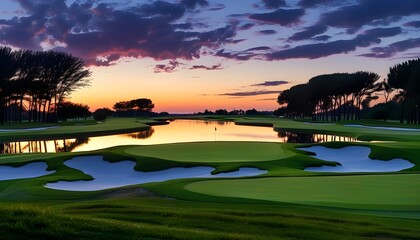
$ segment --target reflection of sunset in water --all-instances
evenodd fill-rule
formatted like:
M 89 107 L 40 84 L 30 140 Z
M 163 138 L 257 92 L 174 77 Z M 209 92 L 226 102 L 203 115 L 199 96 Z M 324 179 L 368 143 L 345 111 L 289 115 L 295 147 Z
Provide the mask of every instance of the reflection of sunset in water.
M 126 134 L 74 139 L 56 140 L 15 142 L 0 144 L 0 152 L 5 153 L 49 152 L 75 152 L 95 150 L 116 146 L 127 145 L 143 145 L 185 142 L 210 141 L 254 141 L 277 142 L 306 143 L 310 143 L 334 141 L 356 141 L 353 138 L 322 134 L 297 133 L 285 132 L 276 133 L 271 127 L 263 127 L 236 125 L 232 122 L 191 120 L 176 120 L 167 125 L 163 125 L 155 126 L 149 130 Z

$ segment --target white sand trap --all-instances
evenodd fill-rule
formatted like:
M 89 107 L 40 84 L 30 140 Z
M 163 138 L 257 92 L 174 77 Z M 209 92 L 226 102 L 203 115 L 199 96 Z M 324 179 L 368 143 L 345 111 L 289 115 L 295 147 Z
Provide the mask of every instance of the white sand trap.
M 387 130 L 400 131 L 420 131 L 420 129 L 411 128 L 407 128 L 391 127 L 387 127 L 373 126 L 357 125 L 345 125 L 343 126 L 352 127 L 366 128 L 375 129 Z
M 18 167 L 4 166 L 0 166 L 0 180 L 22 179 L 27 178 L 32 178 L 46 175 L 52 173 L 56 172 L 54 171 L 47 171 L 47 164 L 44 162 L 34 162 L 36 163 L 31 163 Z
M 414 164 L 406 160 L 399 158 L 386 161 L 380 160 L 375 160 L 368 157 L 371 151 L 370 147 L 356 146 L 350 146 L 339 149 L 335 149 L 318 146 L 314 146 L 306 148 L 299 148 L 299 149 L 315 153 L 317 158 L 322 160 L 339 162 L 342 166 L 332 166 L 310 167 L 305 168 L 304 171 L 319 172 L 394 172 L 410 168 L 414 166 Z
M 50 126 L 46 127 L 40 127 L 34 128 L 18 129 L 0 129 L 0 132 L 13 132 L 30 131 L 38 131 L 42 130 L 58 128 L 60 126 Z
M 155 182 L 159 182 L 169 180 L 185 178 L 200 178 L 233 177 L 254 176 L 267 173 L 267 171 L 254 168 L 241 168 L 237 171 L 233 172 L 210 175 L 214 168 L 202 166 L 187 168 L 180 167 L 168 169 L 160 171 L 148 172 L 144 172 L 136 171 L 133 169 L 136 163 L 132 161 L 124 161 L 112 163 L 103 160 L 102 156 L 85 156 L 83 157 L 76 157 L 65 162 L 65 165 L 80 170 L 94 178 L 94 180 L 88 181 L 62 181 L 46 184 L 45 187 L 58 190 L 79 191 L 93 191 L 144 183 Z

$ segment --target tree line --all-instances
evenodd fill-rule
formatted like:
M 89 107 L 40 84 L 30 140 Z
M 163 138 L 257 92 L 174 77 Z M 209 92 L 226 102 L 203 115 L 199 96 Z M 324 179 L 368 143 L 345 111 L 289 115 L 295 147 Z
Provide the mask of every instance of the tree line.
M 7 122 L 26 120 L 36 122 L 56 122 L 59 118 L 59 112 L 60 106 L 71 93 L 78 89 L 89 85 L 91 72 L 84 65 L 84 61 L 80 58 L 65 53 L 53 51 L 40 51 L 22 50 L 14 51 L 8 47 L 0 47 L 0 124 Z
M 116 112 L 117 116 L 149 116 L 152 111 L 154 107 L 153 101 L 147 98 L 138 98 L 140 99 L 135 99 L 127 101 L 122 101 L 118 102 L 113 105 L 113 108 Z
M 382 95 L 386 104 L 388 104 L 390 96 L 394 95 L 391 101 L 398 102 L 401 106 L 400 122 L 407 118 L 407 123 L 420 123 L 420 117 L 418 107 L 420 104 L 420 59 L 410 60 L 391 67 L 386 79 L 380 81 L 377 73 L 360 71 L 353 73 L 341 73 L 325 74 L 313 77 L 307 83 L 296 85 L 280 93 L 277 100 L 281 107 L 275 113 L 291 118 L 302 118 L 306 116 L 311 116 L 313 121 L 330 121 L 353 120 L 360 120 L 362 109 L 369 109 L 371 101 L 378 99 Z

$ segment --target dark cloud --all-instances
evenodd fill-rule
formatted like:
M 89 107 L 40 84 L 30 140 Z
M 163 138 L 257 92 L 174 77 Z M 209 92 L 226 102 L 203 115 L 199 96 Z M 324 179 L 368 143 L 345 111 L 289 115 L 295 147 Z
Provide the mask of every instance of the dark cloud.
M 365 25 L 377 22 L 383 25 L 387 25 L 395 21 L 404 16 L 416 15 L 420 14 L 420 0 L 406 0 L 398 2 L 394 0 L 381 0 L 381 2 L 369 0 L 361 0 L 358 4 L 342 7 L 335 11 L 329 12 L 322 15 L 320 23 L 326 25 L 333 27 L 347 28 L 349 32 L 353 32 Z
M 247 30 L 255 26 L 255 24 L 250 23 L 246 23 L 248 24 L 245 24 L 239 27 L 238 29 L 241 30 Z
M 260 13 L 248 15 L 250 19 L 257 20 L 263 22 L 282 25 L 282 26 L 286 26 L 298 23 L 305 12 L 303 9 L 278 9 L 274 11 L 267 13 Z
M 200 65 L 194 65 L 188 69 L 192 70 L 200 69 L 209 70 L 221 70 L 224 68 L 220 65 L 222 64 L 217 64 L 215 65 L 210 66 Z
M 353 39 L 349 40 L 338 40 L 326 43 L 321 43 L 302 45 L 296 47 L 267 54 L 267 60 L 276 60 L 296 58 L 302 58 L 313 59 L 328 56 L 335 54 L 346 53 L 356 50 L 357 47 L 367 47 L 373 44 L 377 44 L 381 42 L 381 38 L 394 36 L 400 34 L 402 31 L 400 27 L 395 27 L 391 28 L 381 28 L 371 29 L 364 32 Z
M 166 64 L 161 64 L 155 65 L 154 69 L 154 73 L 164 73 L 162 72 L 169 73 L 174 72 L 175 70 L 181 63 L 177 61 L 173 60 Z
M 311 38 L 317 41 L 326 41 L 332 37 L 328 35 L 321 35 L 319 36 Z
M 224 49 L 220 49 L 222 50 L 217 51 L 215 55 L 215 56 L 222 57 L 230 59 L 239 60 L 243 61 L 251 59 L 259 55 L 255 53 L 246 51 L 236 52 L 228 52 Z
M 218 4 L 215 6 L 210 8 L 209 10 L 213 11 L 217 11 L 225 9 L 227 7 L 223 4 Z
M 393 56 L 397 54 L 398 53 L 411 49 L 420 47 L 420 38 L 415 38 L 413 39 L 409 39 L 393 43 L 386 47 L 376 47 L 371 49 L 371 53 L 363 54 L 359 56 L 361 56 L 377 58 L 388 58 Z
M 274 101 L 278 99 L 276 98 L 266 98 L 262 99 L 257 99 L 257 101 Z
M 266 46 L 259 46 L 261 47 L 256 47 L 250 48 L 244 51 L 247 51 L 245 52 L 254 51 L 264 51 L 271 50 L 271 48 Z
M 251 86 L 266 86 L 264 87 L 271 86 L 278 86 L 290 83 L 287 81 L 279 80 L 281 81 L 264 81 L 266 82 L 250 85 Z
M 257 32 L 264 35 L 272 35 L 277 33 L 277 31 L 273 30 L 261 30 Z
M 255 96 L 262 95 L 273 94 L 277 94 L 281 91 L 272 91 L 266 90 L 262 90 L 260 91 L 250 91 L 238 92 L 234 92 L 219 94 L 221 96 L 225 96 L 242 97 Z
M 206 0 L 182 0 L 179 2 L 187 8 L 190 9 L 194 9 L 198 6 L 203 7 L 207 7 L 209 4 L 210 3 Z
M 291 41 L 297 41 L 309 39 L 315 36 L 323 33 L 328 29 L 327 26 L 323 25 L 313 25 L 315 26 L 306 27 L 304 31 L 298 32 L 292 35 L 288 40 Z
M 47 45 L 51 49 L 67 52 L 83 58 L 89 65 L 108 66 L 124 57 L 140 58 L 149 57 L 159 60 L 172 59 L 184 59 L 188 60 L 200 57 L 202 48 L 216 49 L 225 43 L 238 43 L 233 38 L 236 34 L 236 27 L 228 25 L 214 29 L 199 31 L 194 30 L 196 23 L 192 22 L 183 22 L 179 19 L 184 16 L 187 7 L 196 6 L 204 6 L 206 1 L 182 1 L 178 3 L 172 3 L 164 1 L 154 1 L 148 4 L 141 4 L 124 8 L 120 6 L 97 1 L 77 1 L 69 6 L 65 5 L 65 0 L 55 0 L 51 1 L 41 0 L 37 1 L 19 0 L 20 5 L 29 16 L 15 17 L 9 20 L 0 19 L 0 44 L 14 46 L 20 48 L 38 50 Z
M 327 5 L 334 4 L 338 2 L 343 2 L 343 0 L 302 0 L 297 4 L 300 6 L 306 8 L 311 8 L 323 5 Z
M 265 7 L 268 9 L 277 9 L 277 8 L 286 6 L 286 1 L 284 0 L 262 0 L 262 3 L 263 1 Z
M 405 26 L 417 28 L 420 28 L 420 21 L 410 21 L 412 22 L 408 22 L 403 25 Z

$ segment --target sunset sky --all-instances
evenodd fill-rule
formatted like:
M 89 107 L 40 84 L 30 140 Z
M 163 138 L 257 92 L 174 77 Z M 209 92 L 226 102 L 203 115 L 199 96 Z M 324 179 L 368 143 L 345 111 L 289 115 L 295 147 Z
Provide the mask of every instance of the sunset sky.
M 373 71 L 385 78 L 390 66 L 409 59 L 420 57 L 420 0 L 187 0 L 145 1 L 111 0 L 0 0 L 0 45 L 21 49 L 64 51 L 83 58 L 93 73 L 91 86 L 72 94 L 71 101 L 88 104 L 92 110 L 101 107 L 111 107 L 115 102 L 143 97 L 152 99 L 156 107 L 154 111 L 166 111 L 174 113 L 189 113 L 218 108 L 272 110 L 278 107 L 276 100 L 278 92 L 299 83 L 307 82 L 311 77 L 321 74 L 337 72 Z

